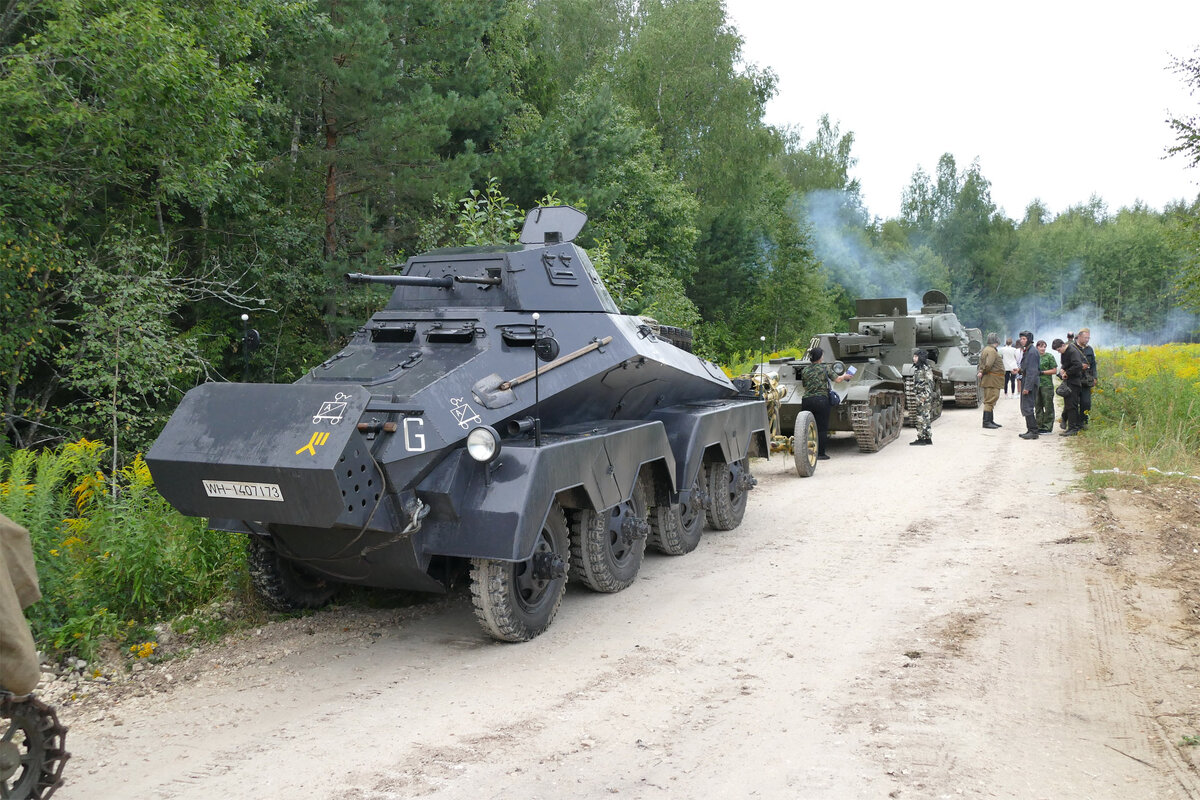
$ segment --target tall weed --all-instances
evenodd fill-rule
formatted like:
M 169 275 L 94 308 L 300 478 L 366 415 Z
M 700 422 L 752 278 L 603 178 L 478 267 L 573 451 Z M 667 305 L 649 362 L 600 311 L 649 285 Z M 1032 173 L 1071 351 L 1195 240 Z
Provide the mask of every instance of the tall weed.
M 40 647 L 61 655 L 74 654 L 90 659 L 105 637 L 122 641 L 146 625 L 241 591 L 245 583 L 243 551 L 236 537 L 206 529 L 204 521 L 179 515 L 154 489 L 150 473 L 140 455 L 114 476 L 103 472 L 107 449 L 99 443 L 82 440 L 34 455 L 27 451 L 17 451 L 0 464 L 0 511 L 30 530 L 43 598 L 26 612 Z

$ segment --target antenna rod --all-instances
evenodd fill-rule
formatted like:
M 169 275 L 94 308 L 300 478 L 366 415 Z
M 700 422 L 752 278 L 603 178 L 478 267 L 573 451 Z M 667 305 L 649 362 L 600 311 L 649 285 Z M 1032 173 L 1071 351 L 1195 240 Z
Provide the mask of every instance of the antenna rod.
M 540 315 L 537 311 L 531 315 L 534 322 L 534 346 L 531 348 L 534 356 L 534 374 L 535 394 L 534 417 L 534 431 L 535 447 L 540 448 L 541 444 L 540 437 L 540 414 L 539 410 L 540 398 L 539 382 L 538 378 L 539 372 L 539 356 L 538 351 L 539 327 L 538 322 Z

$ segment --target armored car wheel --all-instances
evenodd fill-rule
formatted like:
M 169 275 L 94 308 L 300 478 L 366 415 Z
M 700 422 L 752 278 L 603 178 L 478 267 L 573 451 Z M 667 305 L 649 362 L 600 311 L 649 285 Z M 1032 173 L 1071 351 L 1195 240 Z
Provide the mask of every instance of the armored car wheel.
M 566 587 L 569 550 L 569 533 L 563 509 L 556 502 L 552 505 L 535 546 L 533 555 L 527 561 L 513 562 L 476 558 L 471 561 L 471 591 L 477 619 L 488 634 L 501 641 L 520 642 L 534 638 L 546 630 L 554 619 Z
M 586 508 L 576 513 L 570 529 L 571 555 L 571 576 L 595 591 L 611 593 L 625 589 L 635 580 L 643 559 L 647 536 L 650 530 L 646 521 L 647 505 L 642 479 L 637 479 L 629 499 L 609 509 L 597 512 Z
M 713 462 L 709 464 L 707 474 L 710 503 L 706 511 L 708 523 L 714 530 L 732 530 L 740 524 L 745 513 L 749 489 L 756 483 L 750 473 L 748 457 L 731 464 Z
M 16 800 L 47 800 L 62 783 L 61 772 L 70 755 L 64 748 L 67 728 L 60 724 L 53 708 L 32 697 L 17 701 L 10 696 L 0 696 L 0 797 Z
M 329 603 L 339 588 L 337 583 L 311 573 L 292 561 L 280 555 L 263 537 L 250 535 L 248 545 L 248 569 L 254 588 L 268 606 L 279 611 L 290 611 L 319 608 Z
M 703 502 L 703 489 L 698 475 L 685 502 L 669 503 L 669 489 L 665 486 L 657 486 L 655 504 L 649 508 L 650 535 L 648 539 L 648 545 L 667 555 L 684 555 L 697 547 L 701 539 L 705 521 Z
M 795 433 L 793 448 L 794 461 L 797 474 L 801 477 L 811 477 L 815 472 L 818 458 L 819 442 L 819 436 L 814 415 L 807 411 L 802 411 L 797 416 L 795 424 Z

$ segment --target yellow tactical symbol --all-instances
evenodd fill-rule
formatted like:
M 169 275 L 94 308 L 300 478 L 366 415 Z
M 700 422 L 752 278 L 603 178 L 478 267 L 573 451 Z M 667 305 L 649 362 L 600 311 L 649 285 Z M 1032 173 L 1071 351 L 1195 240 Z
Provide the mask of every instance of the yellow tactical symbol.
M 297 455 L 307 451 L 315 458 L 315 447 L 325 445 L 330 436 L 330 432 L 315 432 L 305 446 L 295 451 Z

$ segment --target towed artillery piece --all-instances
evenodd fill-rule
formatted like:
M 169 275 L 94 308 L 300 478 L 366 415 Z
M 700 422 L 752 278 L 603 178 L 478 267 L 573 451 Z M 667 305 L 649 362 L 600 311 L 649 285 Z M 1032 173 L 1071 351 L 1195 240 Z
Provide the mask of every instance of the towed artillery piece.
M 769 455 L 763 402 L 739 391 L 717 366 L 665 340 L 643 319 L 620 314 L 587 256 L 573 241 L 587 220 L 582 212 L 562 206 L 531 210 L 517 245 L 437 250 L 409 258 L 402 275 L 348 275 L 351 281 L 394 286 L 391 298 L 340 351 L 292 385 L 209 383 L 190 390 L 145 458 L 162 495 L 184 514 L 209 517 L 210 528 L 247 534 L 252 582 L 270 605 L 286 610 L 328 603 L 340 583 L 441 593 L 469 578 L 476 616 L 487 633 L 502 641 L 524 641 L 543 633 L 555 617 L 569 577 L 600 593 L 619 591 L 636 579 L 646 545 L 680 556 L 698 546 L 705 521 L 719 531 L 739 525 L 753 484 L 749 458 Z

